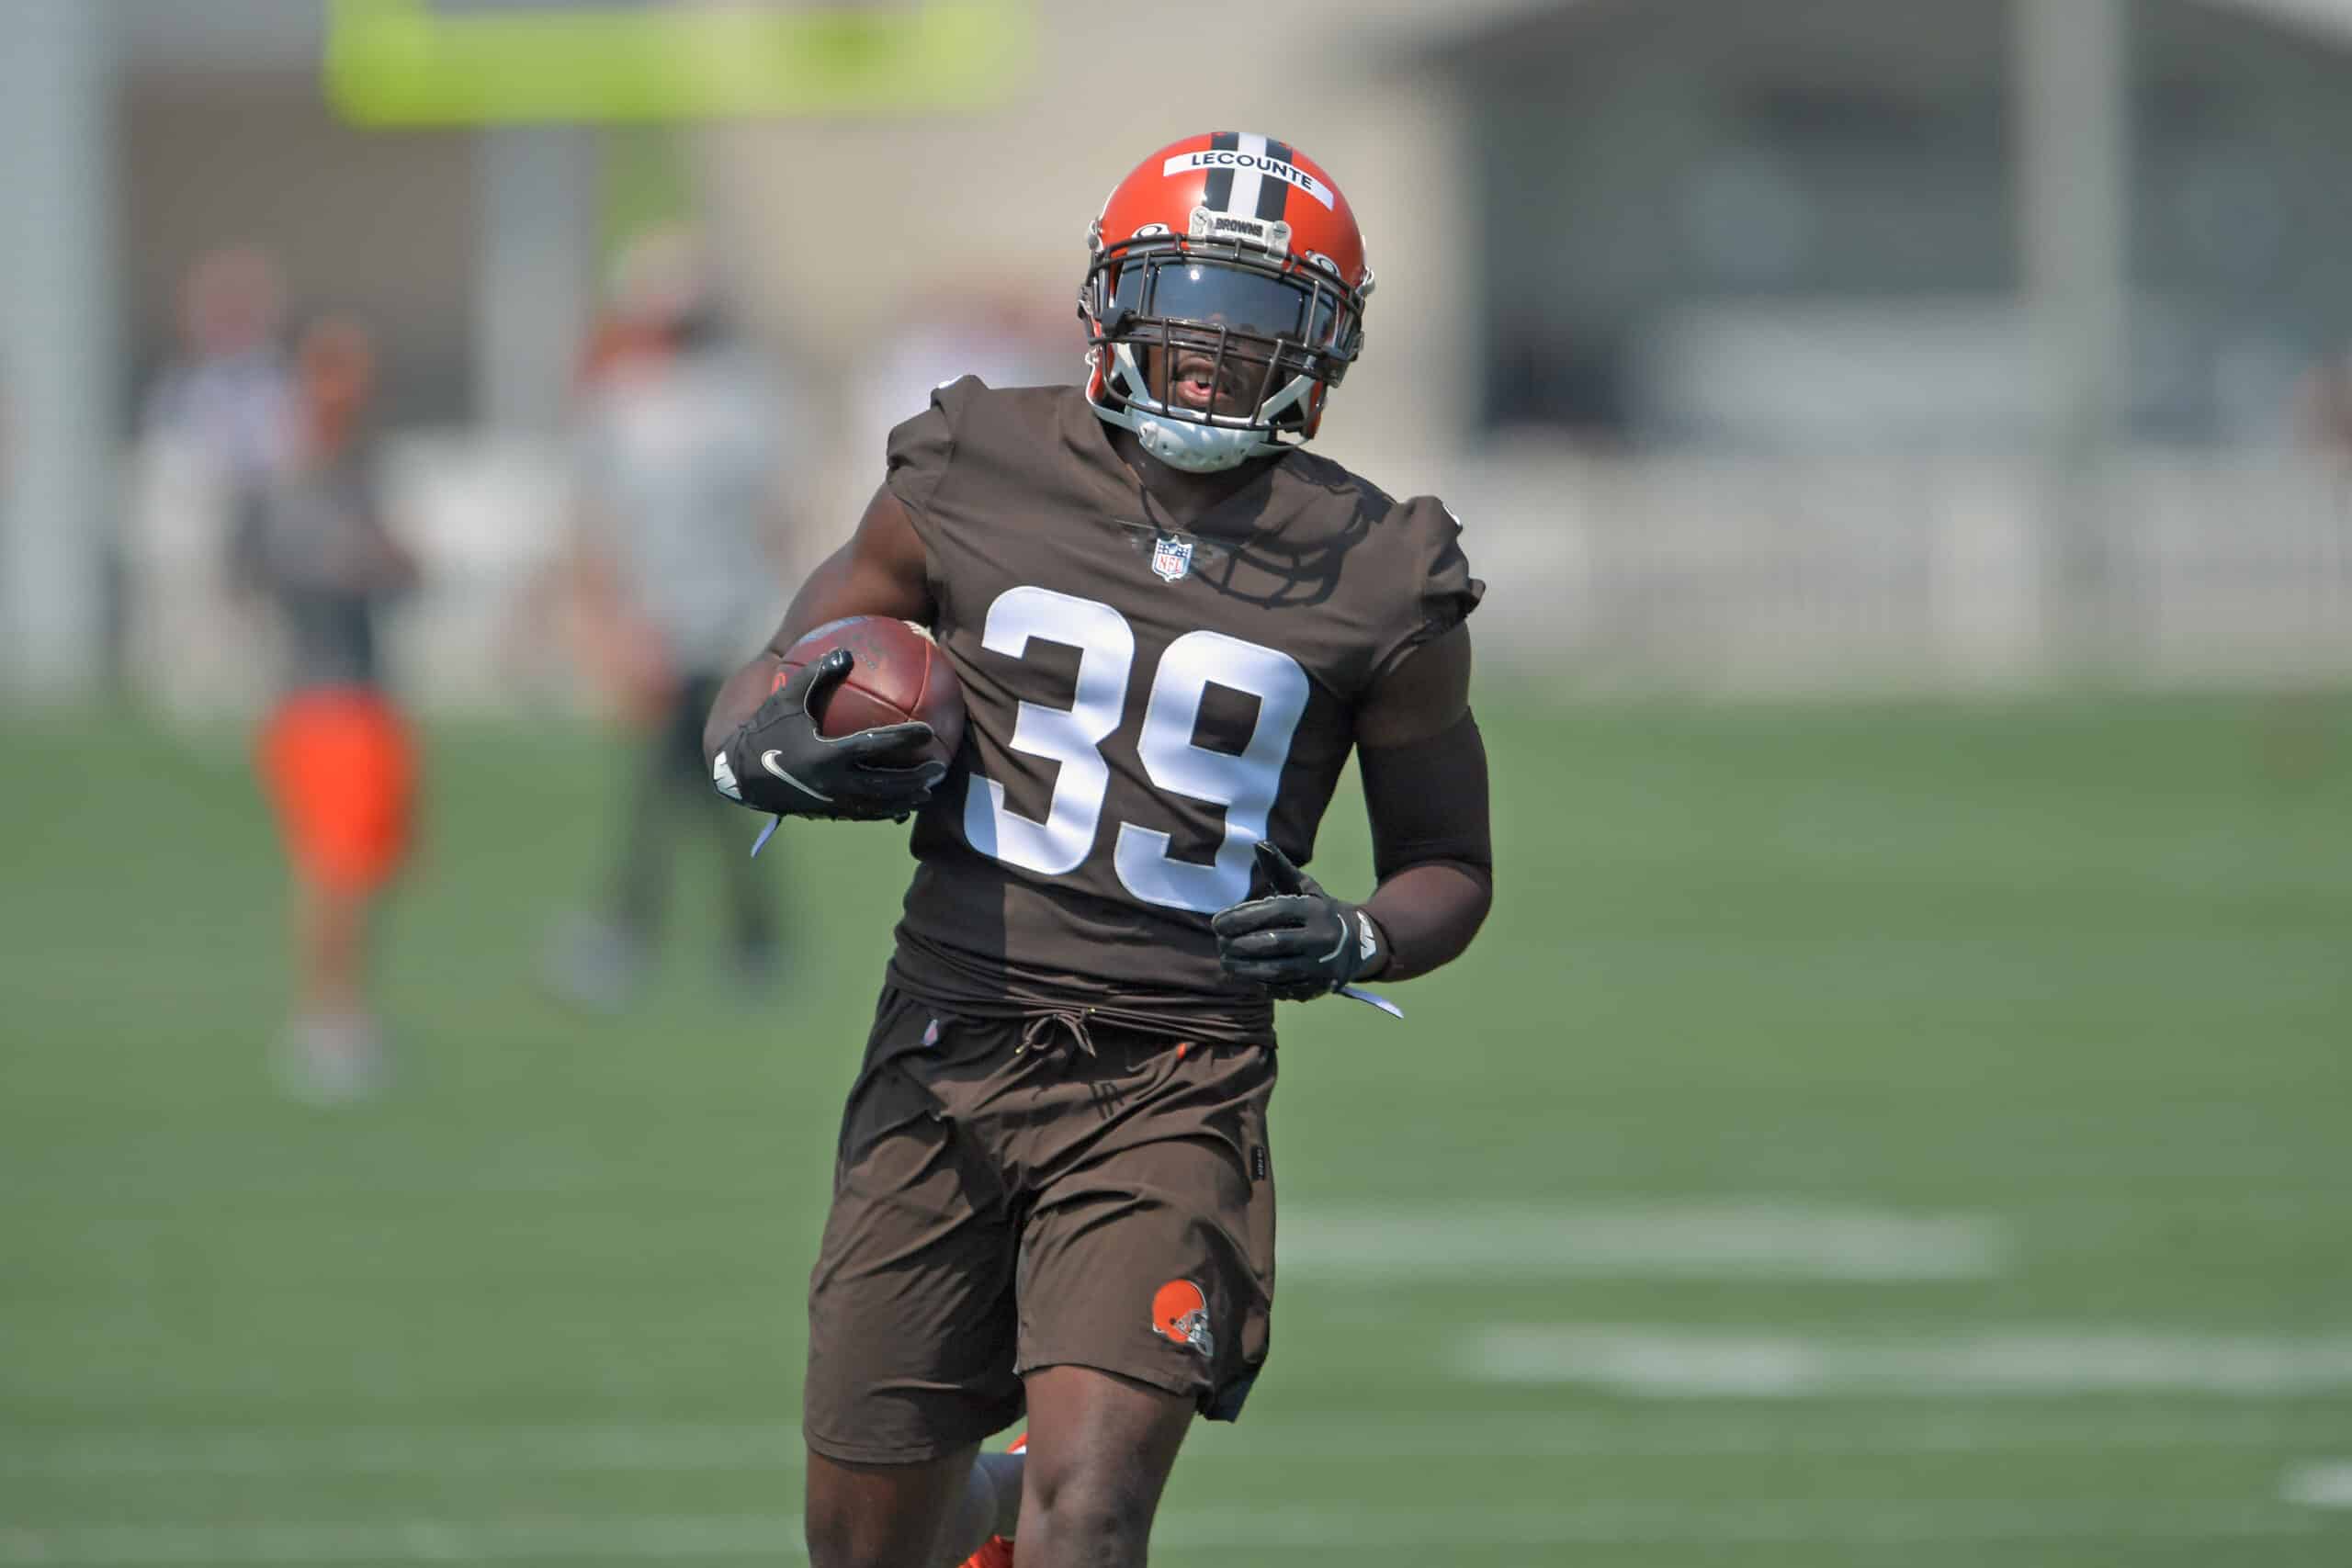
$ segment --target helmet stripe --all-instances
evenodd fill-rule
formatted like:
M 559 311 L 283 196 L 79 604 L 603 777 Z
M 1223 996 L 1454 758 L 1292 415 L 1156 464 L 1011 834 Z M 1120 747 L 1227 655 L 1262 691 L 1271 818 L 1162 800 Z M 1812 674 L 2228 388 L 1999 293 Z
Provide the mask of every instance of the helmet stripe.
M 1231 211 L 1236 175 L 1234 168 L 1227 166 L 1211 169 L 1205 184 L 1204 204 L 1215 211 Z M 1242 137 L 1237 132 L 1221 132 L 1211 135 L 1210 152 L 1235 152 L 1240 149 Z
M 1253 214 L 1259 205 L 1260 192 L 1266 180 L 1261 164 L 1267 149 L 1267 137 L 1253 133 L 1243 133 L 1238 136 L 1237 151 L 1245 155 L 1232 186 L 1226 211 L 1238 214 Z
M 1291 186 L 1282 178 L 1264 178 L 1261 175 L 1255 208 L 1255 216 L 1261 220 L 1279 221 L 1283 219 Z M 1265 138 L 1265 152 L 1272 159 L 1285 165 L 1294 162 L 1294 152 L 1287 144 Z

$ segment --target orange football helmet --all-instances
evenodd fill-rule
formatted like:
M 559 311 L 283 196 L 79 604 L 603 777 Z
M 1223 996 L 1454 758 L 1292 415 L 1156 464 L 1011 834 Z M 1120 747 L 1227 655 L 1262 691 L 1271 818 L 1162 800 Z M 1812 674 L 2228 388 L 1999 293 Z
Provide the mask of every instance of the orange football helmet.
M 1363 307 L 1374 283 L 1350 203 L 1320 166 L 1287 144 L 1258 134 L 1222 132 L 1191 137 L 1152 153 L 1114 187 L 1089 232 L 1091 259 L 1079 301 L 1090 340 L 1088 397 L 1103 421 L 1132 430 L 1148 453 L 1180 468 L 1210 472 L 1283 450 L 1316 434 L 1329 397 L 1362 348 Z

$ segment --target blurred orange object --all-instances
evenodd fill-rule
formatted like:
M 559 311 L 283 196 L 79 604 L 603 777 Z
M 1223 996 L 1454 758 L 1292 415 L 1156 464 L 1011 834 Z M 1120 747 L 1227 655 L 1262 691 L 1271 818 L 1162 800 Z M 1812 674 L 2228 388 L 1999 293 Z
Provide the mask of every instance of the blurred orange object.
M 302 875 L 338 891 L 367 892 L 380 886 L 401 864 L 409 847 L 416 767 L 414 746 L 406 722 L 382 694 L 358 686 L 305 690 L 289 696 L 271 716 L 260 739 L 258 763 L 280 816 L 290 856 Z

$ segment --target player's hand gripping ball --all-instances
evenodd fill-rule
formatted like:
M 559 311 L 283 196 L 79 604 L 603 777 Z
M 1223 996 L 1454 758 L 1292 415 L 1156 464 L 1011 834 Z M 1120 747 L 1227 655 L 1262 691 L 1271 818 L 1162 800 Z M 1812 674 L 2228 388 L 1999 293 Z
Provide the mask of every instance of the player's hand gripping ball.
M 784 654 L 771 690 L 782 691 L 797 671 L 839 649 L 852 655 L 851 671 L 836 684 L 822 681 L 808 705 L 823 736 L 838 739 L 865 729 L 913 723 L 928 725 L 933 737 L 925 755 L 944 764 L 951 761 L 964 734 L 966 715 L 960 689 L 942 653 L 930 638 L 904 622 L 888 616 L 856 616 L 828 623 L 805 635 Z
M 910 626 L 888 617 L 854 617 L 820 626 L 786 649 L 770 695 L 714 760 L 714 783 L 722 794 L 757 809 L 790 816 L 859 820 L 902 817 L 928 801 L 961 740 L 965 717 L 960 691 L 935 646 Z

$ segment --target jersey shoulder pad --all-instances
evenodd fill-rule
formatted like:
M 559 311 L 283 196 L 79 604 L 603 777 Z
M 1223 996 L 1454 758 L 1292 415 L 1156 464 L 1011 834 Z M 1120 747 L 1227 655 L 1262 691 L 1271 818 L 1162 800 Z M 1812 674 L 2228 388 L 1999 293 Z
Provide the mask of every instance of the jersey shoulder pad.
M 991 388 L 973 375 L 935 387 L 928 408 L 890 433 L 888 483 L 918 514 L 927 509 L 951 465 L 985 487 L 1035 479 L 1042 460 L 1049 462 L 1078 392 L 1068 386 Z
M 1388 669 L 1412 649 L 1446 633 L 1467 619 L 1483 599 L 1487 584 L 1473 575 L 1461 542 L 1462 524 L 1450 509 L 1434 496 L 1419 495 L 1394 504 L 1377 526 L 1391 541 L 1385 552 L 1400 591 L 1391 624 L 1385 628 L 1373 664 L 1375 676 Z
M 886 444 L 886 485 L 919 519 L 927 514 L 931 499 L 952 462 L 961 425 L 973 400 L 989 392 L 977 376 L 968 376 L 934 387 L 926 409 L 893 428 Z

